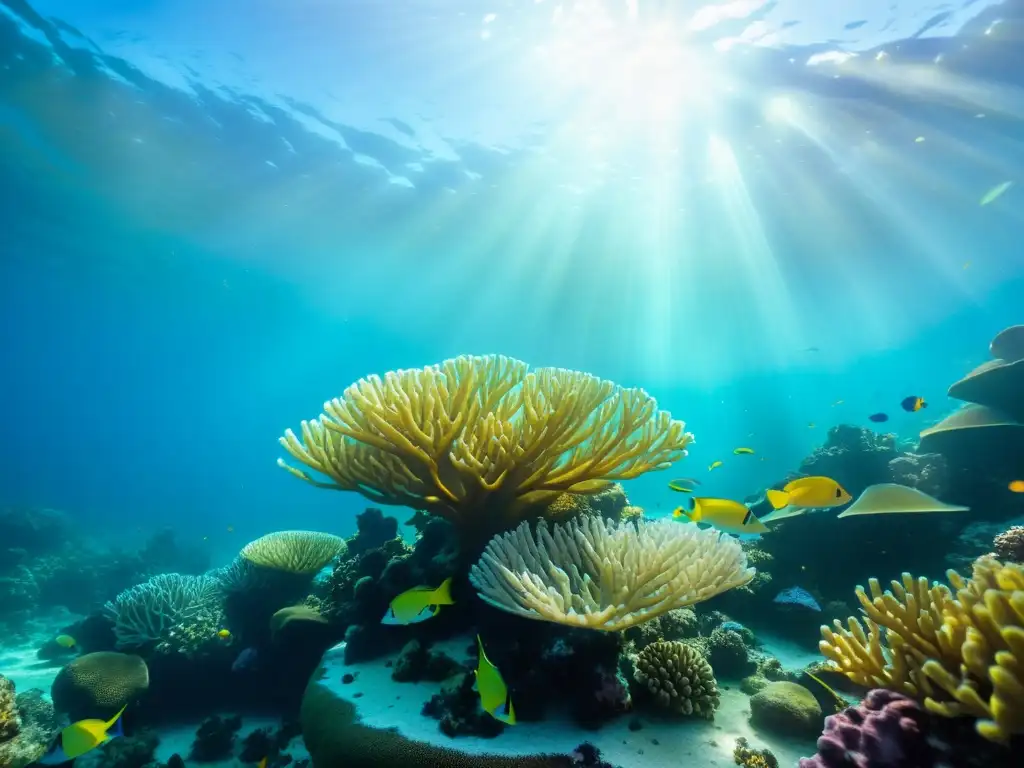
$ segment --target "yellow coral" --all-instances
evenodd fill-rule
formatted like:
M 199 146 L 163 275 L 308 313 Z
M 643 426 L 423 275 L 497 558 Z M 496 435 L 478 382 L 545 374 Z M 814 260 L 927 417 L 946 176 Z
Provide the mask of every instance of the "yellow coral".
M 255 565 L 296 574 L 315 574 L 346 550 L 347 546 L 344 540 L 331 534 L 309 531 L 281 531 L 268 534 L 247 544 L 241 551 L 241 557 Z
M 954 571 L 947 572 L 955 594 L 948 587 L 904 574 L 901 582 L 892 582 L 892 589 L 883 593 L 876 579 L 870 581 L 871 598 L 858 586 L 857 593 L 865 614 L 864 624 L 851 616 L 846 630 L 837 619 L 834 629 L 823 626 L 820 649 L 849 679 L 864 686 L 888 688 L 921 699 L 929 711 L 951 717 L 966 715 L 978 718 L 977 729 L 984 738 L 1005 743 L 1012 735 L 1024 733 L 1024 567 L 983 557 L 974 564 L 972 576 L 967 580 Z
M 331 479 L 325 483 L 279 459 L 279 464 L 296 476 L 318 487 L 359 492 L 378 503 L 408 506 L 429 511 L 465 525 L 478 525 L 483 511 L 515 521 L 532 505 L 548 504 L 565 492 L 591 494 L 608 487 L 614 481 L 634 478 L 648 471 L 665 468 L 683 456 L 693 437 L 642 389 L 624 389 L 586 373 L 550 368 L 529 371 L 525 363 L 499 355 L 460 357 L 421 369 L 396 371 L 359 380 L 326 405 L 318 420 L 301 422 L 302 441 L 289 429 L 279 441 L 296 460 Z

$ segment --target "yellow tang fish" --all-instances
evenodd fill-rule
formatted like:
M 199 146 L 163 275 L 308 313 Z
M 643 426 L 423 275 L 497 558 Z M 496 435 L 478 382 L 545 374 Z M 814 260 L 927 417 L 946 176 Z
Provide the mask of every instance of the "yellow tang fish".
M 120 719 L 126 707 L 123 707 L 110 721 L 91 719 L 81 720 L 64 728 L 51 748 L 37 763 L 43 765 L 59 765 L 71 761 L 104 744 L 113 738 L 124 735 Z
M 74 648 L 77 644 L 75 639 L 71 636 L 66 634 L 60 634 L 55 638 L 55 642 L 60 646 L 67 649 Z
M 673 518 L 678 519 L 685 517 L 695 523 L 706 523 L 721 531 L 736 534 L 752 534 L 763 533 L 769 530 L 753 513 L 751 509 L 741 503 L 726 499 L 695 497 L 693 501 L 693 509 L 689 511 L 679 508 L 673 512 Z
M 840 485 L 836 481 L 826 477 L 818 476 L 811 476 L 797 479 L 789 483 L 781 490 L 767 490 L 767 497 L 774 509 L 781 509 L 787 505 L 799 508 L 830 508 L 844 505 L 852 500 L 852 496 Z
M 227 628 L 222 628 L 216 632 L 217 637 L 221 638 L 226 640 L 231 638 L 231 633 Z
M 425 586 L 416 587 L 403 592 L 392 600 L 388 610 L 380 623 L 387 625 L 405 625 L 417 623 L 427 620 L 437 615 L 441 605 L 451 605 L 455 603 L 451 595 L 451 578 L 447 578 L 437 589 Z
M 1018 493 L 1024 493 L 1024 480 L 1015 480 L 1009 483 L 1008 488 L 1011 492 Z
M 755 453 L 754 449 L 747 447 L 739 447 L 734 449 L 733 453 L 737 455 L 751 455 Z
M 479 692 L 483 709 L 493 716 L 497 720 L 510 725 L 515 725 L 516 721 L 514 709 L 508 689 L 499 670 L 488 660 L 481 639 L 477 634 L 477 640 L 479 652 L 478 661 L 478 666 L 474 673 L 475 677 L 474 688 Z
M 716 460 L 709 465 L 708 470 L 711 471 L 722 466 L 724 462 L 720 460 Z

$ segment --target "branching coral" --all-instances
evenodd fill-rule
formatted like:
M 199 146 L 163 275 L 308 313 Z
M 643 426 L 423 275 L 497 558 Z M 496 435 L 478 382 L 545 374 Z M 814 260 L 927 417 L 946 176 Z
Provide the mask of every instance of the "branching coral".
M 162 640 L 172 628 L 183 623 L 219 600 L 220 592 L 218 580 L 210 576 L 192 576 L 172 573 L 157 575 L 145 582 L 122 592 L 104 607 L 106 613 L 113 620 L 118 649 L 139 648 Z
M 990 741 L 1005 742 L 1013 735 L 1024 733 L 1024 567 L 984 557 L 975 563 L 971 579 L 966 580 L 953 570 L 947 573 L 953 589 L 903 574 L 902 583 L 893 581 L 891 590 L 883 593 L 876 579 L 870 580 L 870 599 L 861 587 L 856 591 L 866 617 L 863 624 L 851 616 L 846 630 L 837 619 L 834 629 L 822 627 L 821 651 L 850 679 L 863 686 L 887 688 L 922 700 L 930 712 L 950 717 L 966 715 L 978 718 L 977 731 Z
M 689 606 L 749 581 L 754 575 L 737 540 L 710 529 L 702 531 L 695 526 L 681 526 L 668 519 L 652 523 L 613 523 L 592 515 L 549 526 L 542 518 L 533 533 L 525 521 L 514 530 L 492 538 L 479 562 L 471 570 L 470 579 L 483 600 L 502 610 L 529 618 L 615 632 L 644 622 L 677 608 Z
M 692 436 L 642 389 L 624 389 L 586 373 L 550 368 L 529 371 L 526 363 L 499 355 L 460 357 L 420 369 L 399 371 L 362 379 L 347 388 L 342 397 L 328 401 L 318 420 L 301 422 L 301 440 L 289 429 L 279 441 L 293 458 L 331 480 L 325 483 L 279 459 L 279 464 L 296 476 L 318 487 L 359 492 L 379 504 L 404 505 L 438 514 L 467 527 L 480 526 L 484 515 L 501 517 L 503 525 L 482 526 L 492 530 L 520 519 L 531 506 L 546 504 L 566 492 L 590 494 L 606 488 L 615 480 L 631 479 L 651 470 L 662 469 L 684 456 Z

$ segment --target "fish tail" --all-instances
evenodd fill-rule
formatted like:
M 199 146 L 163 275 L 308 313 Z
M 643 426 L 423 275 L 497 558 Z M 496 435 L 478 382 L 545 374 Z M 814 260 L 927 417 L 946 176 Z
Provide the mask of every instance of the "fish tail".
M 777 510 L 787 506 L 790 496 L 787 492 L 772 489 L 767 491 L 767 497 L 773 508 Z
M 123 713 L 127 707 L 126 704 L 111 720 L 106 722 L 105 729 L 110 737 L 123 736 L 123 727 L 121 719 Z
M 451 594 L 452 576 L 443 581 L 441 585 L 436 589 L 434 603 L 440 605 L 451 605 L 455 602 Z

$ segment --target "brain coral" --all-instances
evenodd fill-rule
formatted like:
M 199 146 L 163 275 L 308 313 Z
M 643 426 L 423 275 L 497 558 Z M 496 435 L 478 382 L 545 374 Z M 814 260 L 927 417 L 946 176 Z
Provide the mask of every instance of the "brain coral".
M 138 656 L 112 652 L 95 652 L 78 657 L 67 664 L 58 674 L 52 685 L 51 694 L 56 710 L 68 714 L 73 721 L 88 718 L 108 718 L 143 694 L 149 687 L 149 672 L 145 661 Z
M 246 545 L 241 552 L 242 558 L 256 565 L 295 574 L 311 575 L 316 573 L 346 550 L 345 540 L 330 534 L 311 531 L 292 530 L 270 533 Z
M 686 643 L 675 641 L 662 641 L 651 644 L 640 653 L 636 661 L 635 681 L 649 691 L 661 705 L 686 715 L 695 714 L 711 720 L 720 702 L 716 681 L 711 667 L 701 653 Z

